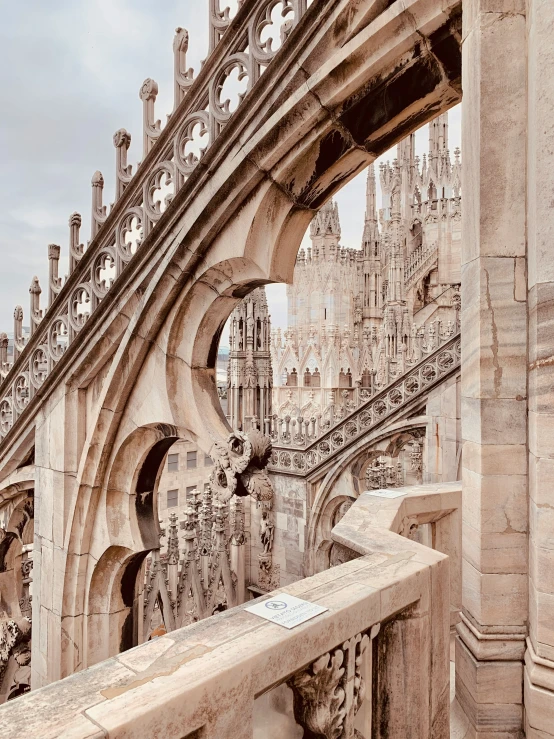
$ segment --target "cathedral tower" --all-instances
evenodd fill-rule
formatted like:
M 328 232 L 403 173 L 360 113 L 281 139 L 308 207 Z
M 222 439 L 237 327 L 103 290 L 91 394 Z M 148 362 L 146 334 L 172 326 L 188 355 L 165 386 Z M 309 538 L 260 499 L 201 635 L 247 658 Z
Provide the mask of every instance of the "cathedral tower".
M 368 169 L 368 174 L 366 188 L 366 207 L 364 229 L 362 242 L 363 262 L 363 327 L 364 331 L 380 327 L 382 315 L 381 247 L 378 223 L 378 218 L 376 200 L 376 181 L 374 164 L 371 164 Z
M 260 287 L 251 292 L 234 310 L 230 320 L 230 346 L 228 370 L 228 419 L 233 429 L 248 430 L 253 427 L 263 427 L 264 420 L 271 414 L 272 404 L 272 374 L 270 348 L 270 339 L 271 329 L 265 287 Z

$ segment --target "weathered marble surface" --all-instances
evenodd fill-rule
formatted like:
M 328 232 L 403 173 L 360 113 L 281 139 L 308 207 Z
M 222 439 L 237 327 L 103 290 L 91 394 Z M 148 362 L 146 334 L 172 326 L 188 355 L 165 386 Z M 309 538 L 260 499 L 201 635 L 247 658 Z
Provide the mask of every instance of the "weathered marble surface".
M 447 739 L 449 731 L 449 612 L 450 602 L 448 560 L 444 555 L 394 533 L 401 523 L 398 512 L 441 519 L 459 506 L 459 484 L 409 491 L 405 498 L 390 501 L 359 499 L 336 528 L 336 538 L 362 557 L 288 586 L 286 592 L 329 607 L 329 611 L 291 630 L 263 621 L 239 607 L 142 645 L 52 685 L 44 687 L 0 708 L 0 734 L 8 736 L 31 735 L 39 739 L 101 737 L 190 737 L 203 727 L 201 735 L 209 739 L 252 738 L 255 725 L 254 699 L 349 638 L 384 621 L 387 647 L 379 663 L 378 676 L 383 703 L 373 709 L 378 714 L 384 705 L 394 705 L 396 709 L 378 719 L 388 738 L 403 739 L 408 735 L 422 739 Z M 396 685 L 401 676 L 404 687 L 400 694 Z

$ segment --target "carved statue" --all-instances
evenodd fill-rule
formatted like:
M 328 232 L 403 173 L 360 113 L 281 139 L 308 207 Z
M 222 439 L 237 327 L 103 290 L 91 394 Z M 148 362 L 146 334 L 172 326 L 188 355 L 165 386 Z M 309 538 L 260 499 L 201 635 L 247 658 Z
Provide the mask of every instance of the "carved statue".
M 29 642 L 31 638 L 31 623 L 29 619 L 23 618 L 18 620 L 10 619 L 4 613 L 4 617 L 0 619 L 0 684 L 2 680 L 9 660 L 12 655 L 18 658 L 18 664 L 24 664 L 28 662 L 26 654 L 29 650 Z
M 272 549 L 274 534 L 274 525 L 270 519 L 268 511 L 263 511 L 260 523 L 260 538 L 264 554 L 270 553 Z

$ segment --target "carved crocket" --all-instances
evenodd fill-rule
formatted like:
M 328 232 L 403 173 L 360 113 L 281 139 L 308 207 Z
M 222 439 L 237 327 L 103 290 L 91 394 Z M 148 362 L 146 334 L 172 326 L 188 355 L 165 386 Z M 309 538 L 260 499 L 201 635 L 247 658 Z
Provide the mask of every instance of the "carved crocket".
M 214 467 L 210 480 L 210 485 L 213 495 L 224 502 L 229 500 L 233 495 L 242 496 L 249 495 L 258 501 L 270 501 L 273 497 L 273 492 L 270 480 L 265 469 L 270 459 L 272 448 L 270 439 L 258 430 L 252 430 L 246 433 L 235 431 L 230 434 L 226 443 L 216 441 L 211 451 Z

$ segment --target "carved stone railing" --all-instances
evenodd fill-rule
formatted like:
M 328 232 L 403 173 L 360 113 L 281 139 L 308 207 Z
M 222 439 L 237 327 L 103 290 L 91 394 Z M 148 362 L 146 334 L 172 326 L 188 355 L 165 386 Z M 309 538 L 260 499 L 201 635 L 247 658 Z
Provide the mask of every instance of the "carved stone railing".
M 350 552 L 353 560 L 287 587 L 286 592 L 329 609 L 290 630 L 259 618 L 241 606 L 147 643 L 0 707 L 0 735 L 9 736 L 71 737 L 81 739 L 92 736 L 162 736 L 166 739 L 266 739 L 325 736 L 335 739 L 446 739 L 449 735 L 449 561 L 444 555 L 394 532 L 404 503 L 395 503 L 388 516 L 376 516 L 367 495 L 359 498 L 334 530 L 332 536 Z M 424 496 L 413 496 L 420 512 L 437 507 Z M 450 505 L 437 494 L 433 499 L 446 516 Z
M 438 246 L 436 242 L 431 243 L 433 244 L 423 245 L 416 248 L 405 261 L 405 279 L 406 287 L 410 287 L 415 282 L 426 274 L 438 256 Z
M 352 549 L 352 542 L 358 531 L 368 532 L 372 529 L 385 528 L 395 533 L 448 555 L 450 563 L 450 623 L 452 629 L 460 619 L 462 598 L 462 519 L 462 481 L 427 484 L 395 488 L 397 498 L 384 498 L 367 492 L 361 495 L 331 532 L 332 541 Z M 361 554 L 366 552 L 365 546 L 357 551 Z
M 459 368 L 461 353 L 460 334 L 456 333 L 453 337 L 393 382 L 363 402 L 354 411 L 344 415 L 340 421 L 320 435 L 314 438 L 305 433 L 299 434 L 291 431 L 283 438 L 282 434 L 273 445 L 273 451 L 269 467 L 273 471 L 300 475 L 309 473 L 394 414 L 429 390 Z M 303 428 L 303 419 L 299 419 L 298 427 Z
M 66 352 L 148 237 L 164 219 L 164 212 L 179 191 L 186 186 L 190 175 L 233 116 L 231 98 L 239 106 L 305 13 L 310 0 L 241 0 L 235 17 L 231 18 L 228 8 L 221 12 L 219 0 L 210 0 L 210 52 L 197 77 L 186 66 L 188 32 L 178 27 L 174 42 L 174 108 L 164 129 L 153 113 L 159 86 L 149 78 L 143 83 L 139 94 L 143 104 L 143 160 L 134 175 L 126 157 L 132 136 L 122 128 L 113 138 L 116 154 L 116 201 L 108 211 L 103 202 L 104 177 L 97 171 L 92 178 L 91 239 L 86 247 L 80 242 L 81 215 L 74 213 L 69 220 L 69 275 L 64 285 L 58 275 L 60 249 L 56 244 L 49 247 L 49 300 L 47 309 L 40 309 L 41 289 L 35 277 L 31 285 L 30 337 L 23 337 L 23 309 L 17 305 L 14 315 L 14 362 L 7 364 L 7 335 L 0 335 L 0 440 L 5 438 Z M 240 93 L 228 80 L 236 75 Z
M 320 438 L 354 411 L 366 405 L 369 400 L 431 357 L 438 350 L 446 347 L 459 336 L 459 320 L 447 322 L 436 320 L 423 327 L 413 326 L 406 347 L 402 347 L 395 358 L 384 355 L 380 370 L 371 372 L 371 387 L 344 388 L 338 391 L 342 397 L 332 404 L 322 413 L 317 413 L 307 417 L 291 414 L 281 415 L 275 414 L 264 421 L 264 431 L 277 446 L 303 448 Z M 299 391 L 299 387 L 292 387 L 288 390 L 290 394 L 289 403 L 293 403 L 294 394 Z

